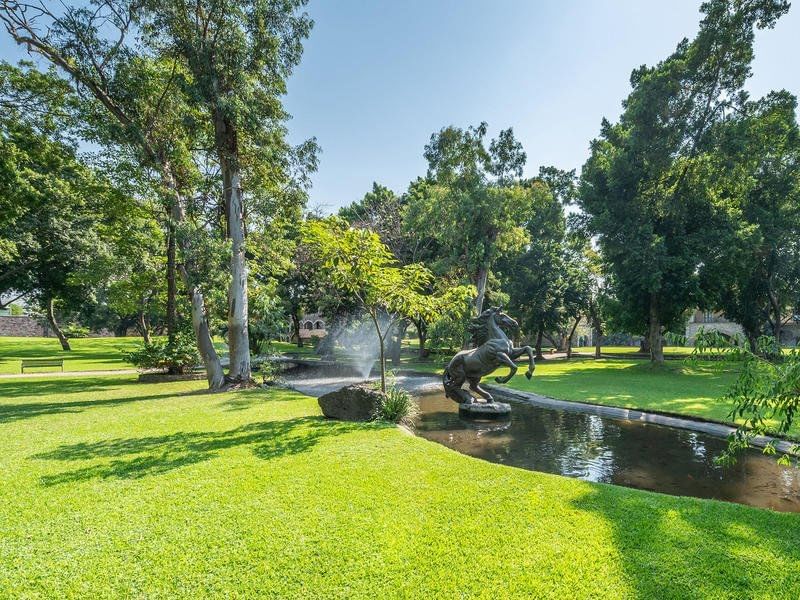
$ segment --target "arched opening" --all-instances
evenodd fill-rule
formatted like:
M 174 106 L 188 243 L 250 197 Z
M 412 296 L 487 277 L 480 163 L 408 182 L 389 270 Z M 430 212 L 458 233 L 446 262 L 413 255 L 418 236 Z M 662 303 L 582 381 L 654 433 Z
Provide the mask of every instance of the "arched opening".
M 312 330 L 313 328 L 313 323 L 310 321 L 306 321 L 304 324 L 304 329 L 308 330 Z

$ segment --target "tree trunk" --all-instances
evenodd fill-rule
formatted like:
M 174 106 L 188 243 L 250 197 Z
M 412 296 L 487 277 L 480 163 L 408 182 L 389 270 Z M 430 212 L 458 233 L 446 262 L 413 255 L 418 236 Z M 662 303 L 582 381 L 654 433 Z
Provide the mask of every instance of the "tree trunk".
M 543 356 L 541 351 L 543 335 L 544 331 L 543 325 L 540 325 L 539 327 L 535 344 L 536 360 L 542 360 Z
M 300 334 L 300 318 L 298 314 L 298 309 L 294 308 L 291 312 L 291 317 L 293 330 L 293 334 L 295 338 L 296 344 L 298 348 L 303 348 L 303 340 Z
M 227 225 L 227 233 L 231 243 L 228 324 L 228 341 L 230 362 L 228 380 L 237 382 L 251 381 L 251 369 L 248 330 L 248 269 L 245 252 L 244 202 L 239 159 L 237 133 L 232 123 L 217 111 L 214 116 L 215 130 L 215 140 L 223 178 L 223 195 Z
M 567 344 L 566 355 L 567 359 L 571 358 L 572 352 L 572 338 L 580 321 L 580 315 L 575 321 L 569 334 L 567 340 Z
M 650 340 L 648 336 L 645 336 L 640 340 L 639 353 L 650 354 L 650 350 L 651 346 L 650 344 Z
M 386 392 L 385 371 L 385 355 L 384 340 L 376 314 L 370 310 L 370 315 L 376 330 L 379 343 L 379 360 L 380 366 L 381 390 L 384 394 Z
M 139 312 L 139 328 L 142 334 L 143 340 L 146 345 L 150 345 L 152 340 L 151 339 L 149 327 L 144 311 Z
M 601 338 L 602 334 L 600 328 L 596 327 L 594 329 L 594 334 L 595 358 L 597 359 L 601 358 Z
M 196 341 L 199 354 L 206 370 L 209 389 L 215 390 L 221 388 L 225 382 L 223 370 L 212 339 L 206 313 L 203 293 L 192 279 L 185 262 L 177 268 L 190 300 L 193 329 L 195 333 Z M 177 226 L 185 221 L 185 211 L 182 198 L 178 189 L 168 163 L 164 163 L 162 173 L 167 188 L 173 191 L 174 197 L 171 203 L 171 214 L 174 222 Z M 180 241 L 181 249 L 185 253 L 184 260 L 189 253 L 189 249 L 184 246 L 184 242 Z
M 47 320 L 50 326 L 58 338 L 63 351 L 71 351 L 71 347 L 67 338 L 59 326 L 55 318 L 54 309 L 54 299 L 50 298 L 48 302 L 46 311 L 47 315 Z
M 177 296 L 176 273 L 176 251 L 175 226 L 171 219 L 168 218 L 167 233 L 167 291 L 166 314 L 166 320 L 168 344 L 172 346 L 175 342 L 177 320 L 176 315 L 176 300 Z
M 649 321 L 649 333 L 648 337 L 649 341 L 651 362 L 654 364 L 664 364 L 663 344 L 661 330 L 661 326 L 657 300 L 655 293 L 650 298 Z
M 190 283 L 189 276 L 182 267 L 180 271 L 188 293 L 191 305 L 192 321 L 197 341 L 198 350 L 206 369 L 208 385 L 210 389 L 220 389 L 225 383 L 224 373 L 211 336 L 206 313 L 203 295 L 196 286 Z
M 392 343 L 390 351 L 390 359 L 394 367 L 399 367 L 400 365 L 402 348 L 402 343 L 409 325 L 409 321 L 403 318 L 395 327 L 392 336 Z
M 416 328 L 418 336 L 418 358 L 422 359 L 426 358 L 430 354 L 426 348 L 427 336 L 427 324 L 421 319 L 415 323 Z
M 782 306 L 778 296 L 774 291 L 773 282 L 773 278 L 770 278 L 768 290 L 767 289 L 770 307 L 769 311 L 774 316 L 770 319 L 773 338 L 775 338 L 775 342 L 780 346 L 783 321 Z
M 480 315 L 483 309 L 483 307 L 488 277 L 488 267 L 482 266 L 478 272 L 476 284 L 477 290 L 477 295 L 475 301 L 476 315 Z

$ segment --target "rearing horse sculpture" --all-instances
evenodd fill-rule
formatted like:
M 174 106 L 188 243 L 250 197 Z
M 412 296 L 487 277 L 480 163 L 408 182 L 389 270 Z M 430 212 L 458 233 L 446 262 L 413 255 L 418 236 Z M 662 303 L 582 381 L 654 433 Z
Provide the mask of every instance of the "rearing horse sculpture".
M 507 383 L 516 373 L 518 368 L 514 360 L 527 353 L 529 360 L 529 366 L 525 374 L 528 379 L 532 377 L 535 366 L 533 351 L 530 345 L 516 348 L 501 327 L 518 328 L 517 322 L 502 311 L 501 307 L 493 307 L 484 311 L 470 323 L 470 329 L 476 349 L 464 350 L 456 354 L 450 362 L 444 372 L 443 381 L 446 396 L 459 403 L 472 404 L 476 400 L 468 391 L 461 388 L 465 382 L 469 382 L 469 388 L 481 396 L 488 402 L 494 402 L 491 394 L 479 386 L 481 378 L 503 365 L 507 365 L 511 370 L 507 376 L 494 378 L 499 383 Z

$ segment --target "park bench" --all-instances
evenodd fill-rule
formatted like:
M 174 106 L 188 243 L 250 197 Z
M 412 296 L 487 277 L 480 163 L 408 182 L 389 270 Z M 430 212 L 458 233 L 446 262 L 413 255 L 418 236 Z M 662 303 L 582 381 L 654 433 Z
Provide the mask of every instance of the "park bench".
M 26 368 L 51 367 L 61 367 L 62 373 L 64 370 L 63 359 L 23 359 L 21 362 L 21 372 L 24 373 Z

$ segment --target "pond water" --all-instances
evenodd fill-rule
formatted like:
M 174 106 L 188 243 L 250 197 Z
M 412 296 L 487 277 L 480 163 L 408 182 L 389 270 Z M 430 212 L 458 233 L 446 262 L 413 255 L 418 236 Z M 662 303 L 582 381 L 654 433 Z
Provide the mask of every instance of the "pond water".
M 754 450 L 746 452 L 732 468 L 716 466 L 712 460 L 726 447 L 727 440 L 701 433 L 635 421 L 612 419 L 589 414 L 540 407 L 513 401 L 510 421 L 480 421 L 459 417 L 457 403 L 438 393 L 419 396 L 421 414 L 417 424 L 417 434 L 463 453 L 497 463 L 600 482 L 677 495 L 723 500 L 786 512 L 800 512 L 800 470 L 778 466 L 774 459 Z
M 714 458 L 727 447 L 725 439 L 698 432 L 646 423 L 536 406 L 522 402 L 513 402 L 510 421 L 478 421 L 459 416 L 457 404 L 443 395 L 439 378 L 419 376 L 399 376 L 395 382 L 417 395 L 421 413 L 416 425 L 416 434 L 466 454 L 493 462 L 571 477 L 676 495 L 718 499 L 786 512 L 800 512 L 800 470 L 778 466 L 774 459 L 754 450 L 746 452 L 733 467 L 724 468 L 714 464 Z M 363 379 L 346 371 L 306 368 L 285 373 L 286 382 L 303 393 L 318 396 Z

